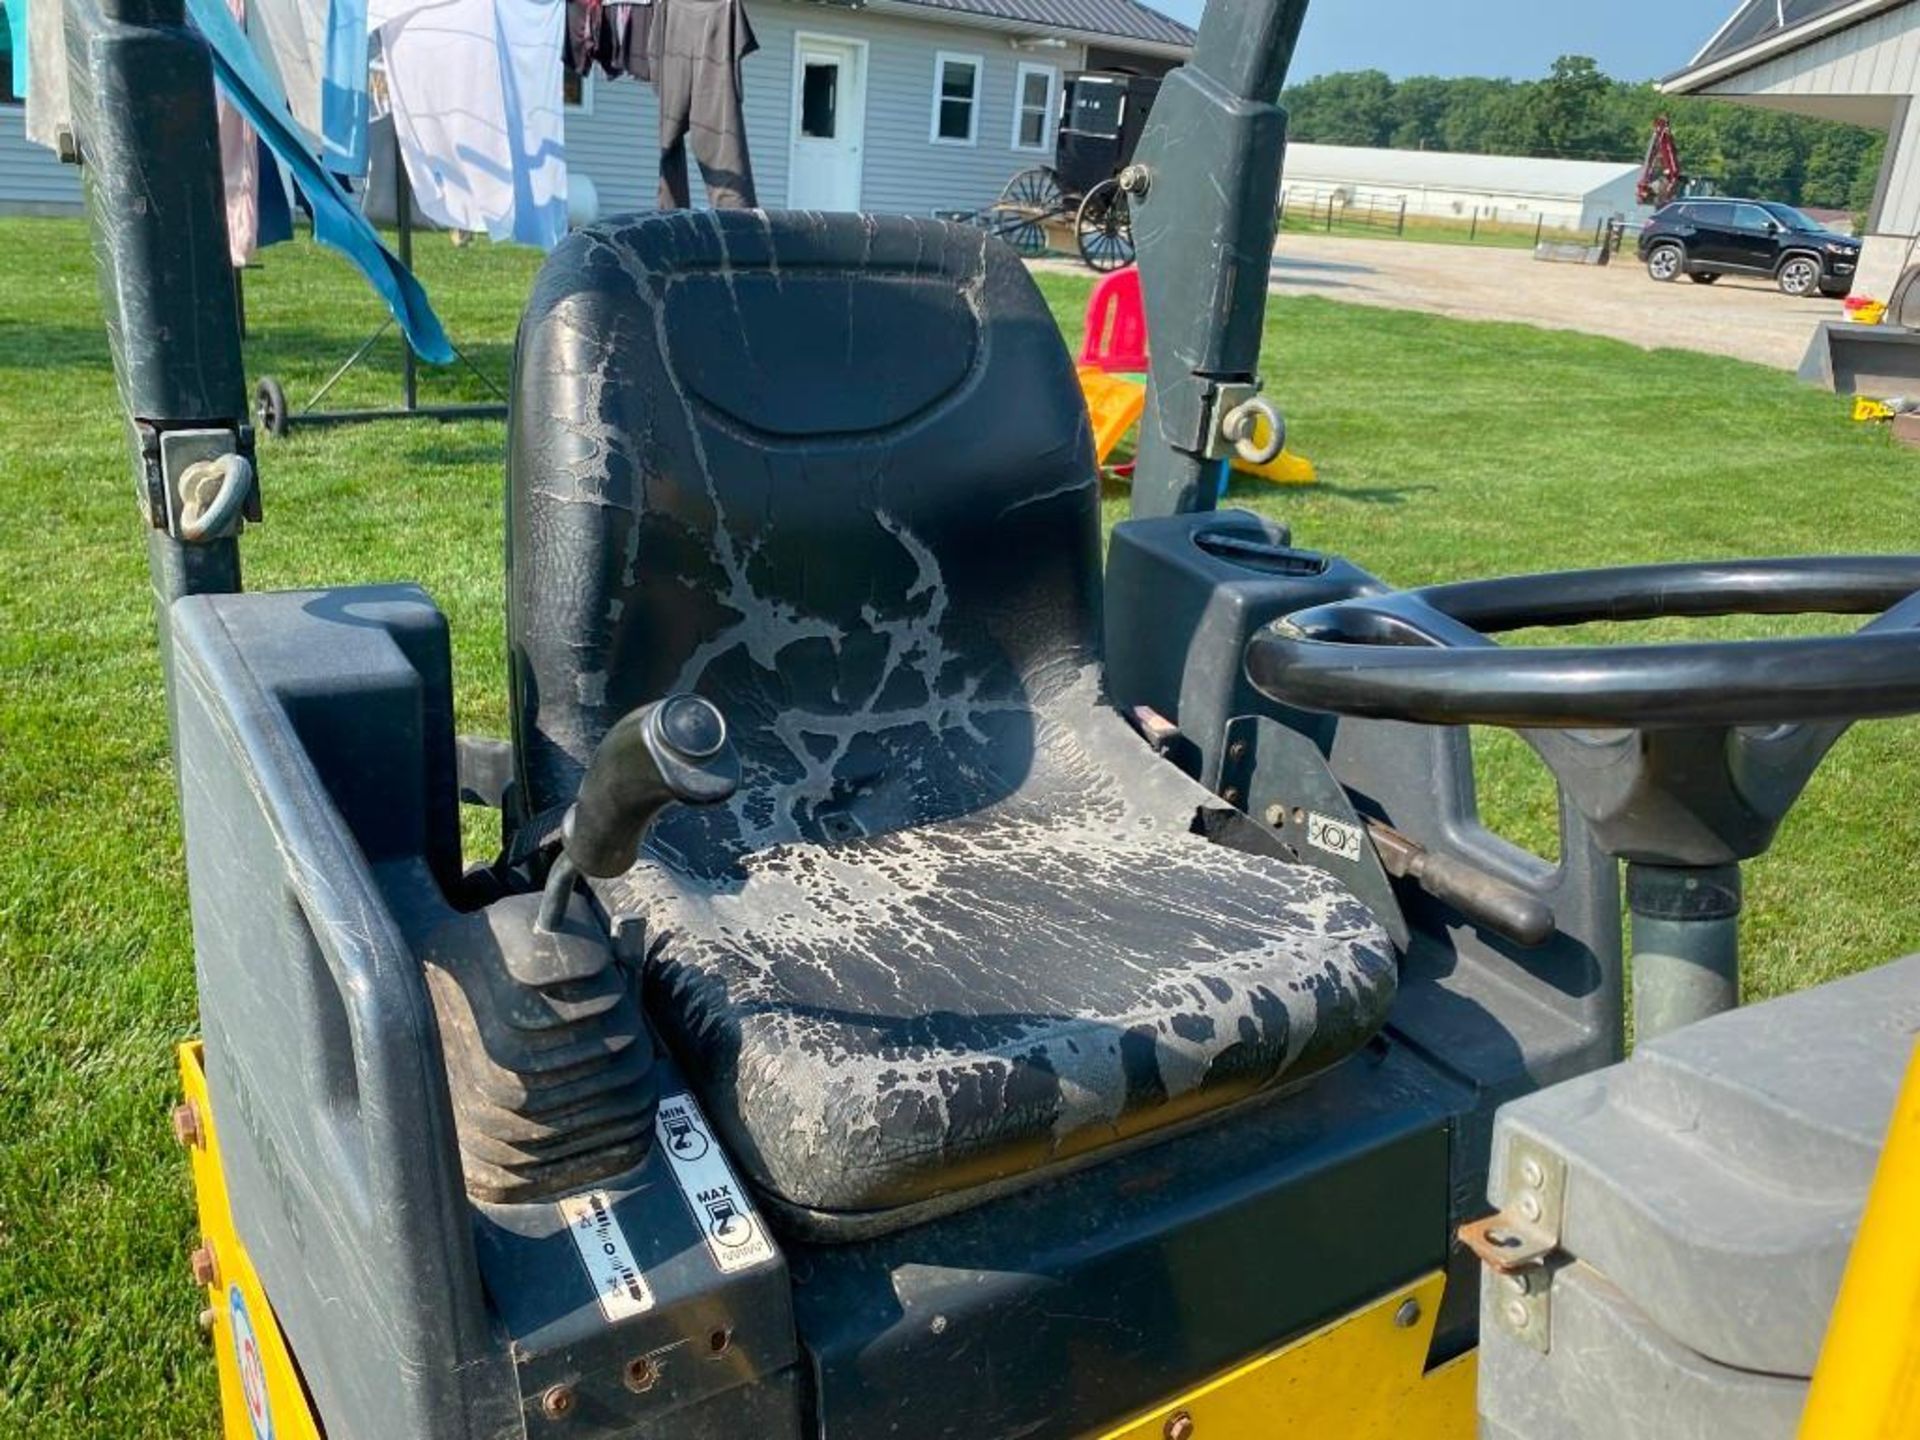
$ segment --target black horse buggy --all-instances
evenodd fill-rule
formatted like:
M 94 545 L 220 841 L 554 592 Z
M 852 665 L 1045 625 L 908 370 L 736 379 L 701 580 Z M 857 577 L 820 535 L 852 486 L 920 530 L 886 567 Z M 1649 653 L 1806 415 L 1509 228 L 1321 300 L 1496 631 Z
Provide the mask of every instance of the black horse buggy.
M 1094 271 L 1108 272 L 1133 263 L 1135 255 L 1128 193 L 1121 176 L 1132 160 L 1161 84 L 1157 77 L 1094 70 L 1069 77 L 1056 141 L 1054 164 L 1023 169 L 1010 180 L 984 218 L 990 229 L 1025 254 L 1039 254 L 1047 248 L 1047 226 L 1071 216 L 1079 254 Z

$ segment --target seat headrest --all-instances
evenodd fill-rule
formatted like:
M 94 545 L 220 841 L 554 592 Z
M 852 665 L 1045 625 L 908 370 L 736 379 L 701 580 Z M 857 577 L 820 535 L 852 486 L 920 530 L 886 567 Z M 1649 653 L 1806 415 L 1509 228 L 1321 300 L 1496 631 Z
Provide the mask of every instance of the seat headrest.
M 1008 697 L 1037 662 L 1095 653 L 1099 497 L 1084 407 L 1056 322 L 1013 251 L 976 229 L 916 218 L 733 211 L 619 219 L 574 234 L 552 254 L 535 286 L 518 340 L 509 461 L 509 627 L 523 811 L 535 815 L 566 803 L 599 737 L 629 709 L 676 688 L 699 689 L 730 714 L 747 768 L 741 805 L 752 805 L 756 765 L 786 788 L 788 811 L 752 834 L 808 833 L 813 791 L 846 779 L 821 773 L 872 749 L 853 733 L 908 731 L 939 741 L 955 695 Z

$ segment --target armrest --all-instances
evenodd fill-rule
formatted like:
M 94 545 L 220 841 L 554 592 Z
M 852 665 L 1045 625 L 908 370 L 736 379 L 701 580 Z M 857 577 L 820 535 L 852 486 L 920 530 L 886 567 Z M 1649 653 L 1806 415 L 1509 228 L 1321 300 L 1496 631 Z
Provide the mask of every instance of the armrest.
M 443 1067 L 423 972 L 405 939 L 457 878 L 459 859 L 449 657 L 445 622 L 422 592 L 405 586 L 292 594 L 194 597 L 174 606 L 176 737 L 208 1079 L 238 1226 L 322 1412 L 349 1434 L 477 1437 L 482 1415 L 512 1423 L 514 1380 L 490 1340 Z

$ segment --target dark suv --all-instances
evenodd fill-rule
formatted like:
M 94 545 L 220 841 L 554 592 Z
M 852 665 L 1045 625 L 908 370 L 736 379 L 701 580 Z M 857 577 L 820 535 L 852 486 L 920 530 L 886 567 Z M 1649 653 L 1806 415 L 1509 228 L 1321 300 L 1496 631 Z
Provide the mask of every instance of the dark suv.
M 1696 283 L 1711 284 L 1723 274 L 1765 275 L 1774 279 L 1783 293 L 1800 298 L 1816 292 L 1836 298 L 1849 294 L 1862 245 L 1858 239 L 1832 232 L 1794 208 L 1780 203 L 1717 198 L 1683 200 L 1663 207 L 1644 227 L 1639 242 L 1639 255 L 1654 280 L 1671 283 L 1684 273 Z

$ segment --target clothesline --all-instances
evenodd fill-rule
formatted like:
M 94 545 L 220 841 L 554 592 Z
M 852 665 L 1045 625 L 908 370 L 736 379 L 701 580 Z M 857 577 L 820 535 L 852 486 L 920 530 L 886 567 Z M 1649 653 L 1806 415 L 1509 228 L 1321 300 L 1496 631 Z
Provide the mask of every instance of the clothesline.
M 653 85 L 659 102 L 660 207 L 685 208 L 691 201 L 686 151 L 693 150 L 714 206 L 752 206 L 756 201 L 742 111 L 741 62 L 758 47 L 742 0 L 328 0 L 322 7 L 298 0 L 231 0 L 254 44 L 285 85 L 294 119 L 314 131 L 329 168 L 356 179 L 367 176 L 369 116 L 390 117 L 418 213 L 433 225 L 551 249 L 565 235 L 568 222 L 564 71 L 633 78 Z
M 312 210 L 316 240 L 340 251 L 362 271 L 422 358 L 446 364 L 453 353 L 419 283 L 385 246 L 340 179 L 369 189 L 369 133 L 376 114 L 390 119 L 416 210 L 433 225 L 552 249 L 568 224 L 564 81 L 566 67 L 647 81 L 659 99 L 660 207 L 689 205 L 688 149 L 700 165 L 710 203 L 723 207 L 757 203 L 741 105 L 741 61 L 758 46 L 741 0 L 187 0 L 188 16 L 209 42 L 224 103 L 221 147 L 235 264 L 292 229 L 274 221 L 285 210 L 282 169 Z M 58 151 L 72 131 L 59 0 L 27 0 L 27 129 L 29 138 Z

